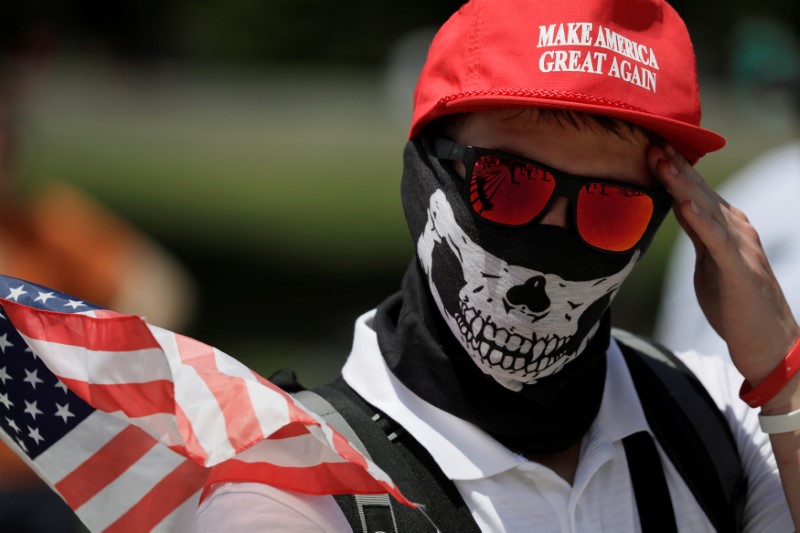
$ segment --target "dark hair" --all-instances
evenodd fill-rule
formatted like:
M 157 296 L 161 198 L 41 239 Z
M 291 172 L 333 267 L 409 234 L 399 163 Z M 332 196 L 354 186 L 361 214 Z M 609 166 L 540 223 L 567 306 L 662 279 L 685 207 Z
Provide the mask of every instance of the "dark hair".
M 619 137 L 639 129 L 654 143 L 663 144 L 663 138 L 651 131 L 626 121 L 606 116 L 570 110 L 543 108 L 535 108 L 538 112 L 536 116 L 536 120 L 548 119 L 552 120 L 563 127 L 566 124 L 575 127 L 585 126 L 591 129 L 597 128 L 602 131 L 607 131 Z M 471 113 L 453 113 L 436 118 L 426 125 L 423 131 L 423 135 L 431 137 L 443 137 L 449 139 L 455 139 Z M 534 108 L 526 107 L 520 109 L 520 113 L 530 112 Z
M 423 135 L 429 138 L 442 137 L 448 139 L 452 139 L 456 138 L 458 133 L 467 121 L 469 113 L 455 113 L 439 117 L 433 120 L 426 125 L 423 131 Z

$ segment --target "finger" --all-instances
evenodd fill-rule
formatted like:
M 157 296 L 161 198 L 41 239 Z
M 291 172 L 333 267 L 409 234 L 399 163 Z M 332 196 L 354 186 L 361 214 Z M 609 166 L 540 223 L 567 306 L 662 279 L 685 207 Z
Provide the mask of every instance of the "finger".
M 683 176 L 680 168 L 666 152 L 666 147 L 657 146 L 653 146 L 648 153 L 648 163 L 654 176 L 667 190 L 674 199 L 679 203 L 683 202 L 696 194 L 692 189 L 692 183 Z
M 673 172 L 669 169 L 670 162 L 669 157 L 665 152 L 665 148 L 660 145 L 654 144 L 649 147 L 647 155 L 647 163 L 652 172 L 667 189 L 674 198 L 672 208 L 678 223 L 681 228 L 688 236 L 695 250 L 696 256 L 701 257 L 705 255 L 705 247 L 702 241 L 682 213 L 681 205 L 682 201 L 676 198 L 676 193 L 671 190 L 671 186 L 674 180 L 664 174 Z M 684 196 L 683 201 L 687 201 Z
M 678 224 L 687 236 L 692 244 L 695 251 L 695 255 L 699 258 L 703 257 L 706 252 L 705 246 L 700 238 L 683 215 L 681 208 L 681 204 L 677 202 L 673 202 L 673 211 Z
M 725 217 L 722 224 L 713 216 L 704 210 L 696 203 L 692 201 L 687 201 L 680 205 L 681 214 L 696 236 L 695 247 L 700 260 L 700 253 L 707 253 L 717 265 L 732 272 L 748 267 L 742 260 L 743 256 L 755 256 L 763 254 L 755 229 L 748 225 L 730 225 Z
M 682 203 L 687 200 L 692 200 L 704 210 L 715 216 L 717 206 L 724 202 L 697 170 L 681 155 L 671 145 L 667 144 L 662 149 L 662 155 L 656 163 L 656 175 L 676 200 Z

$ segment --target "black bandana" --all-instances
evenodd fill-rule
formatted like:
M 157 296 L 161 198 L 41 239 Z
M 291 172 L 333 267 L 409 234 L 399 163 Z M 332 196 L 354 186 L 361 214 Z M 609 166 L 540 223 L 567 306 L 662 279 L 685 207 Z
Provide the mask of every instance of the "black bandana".
M 402 291 L 389 298 L 378 307 L 375 322 L 380 349 L 392 373 L 406 386 L 426 401 L 447 412 L 475 424 L 509 448 L 520 452 L 538 454 L 562 451 L 577 443 L 585 433 L 598 412 L 604 388 L 606 362 L 605 355 L 610 333 L 609 319 L 604 316 L 601 327 L 582 356 L 565 370 L 519 392 L 511 391 L 480 370 L 467 356 L 444 322 L 428 292 L 424 276 L 414 261 L 403 279 Z
M 531 453 L 551 453 L 575 445 L 588 428 L 599 409 L 605 378 L 605 353 L 611 332 L 607 306 L 640 253 L 615 255 L 601 254 L 583 246 L 570 229 L 541 225 L 509 229 L 481 223 L 464 202 L 458 176 L 425 152 L 422 140 L 414 140 L 406 148 L 403 181 L 403 202 L 409 227 L 417 245 L 417 257 L 404 278 L 402 291 L 379 306 L 375 324 L 381 349 L 392 372 L 411 390 L 437 407 L 478 425 L 510 448 Z

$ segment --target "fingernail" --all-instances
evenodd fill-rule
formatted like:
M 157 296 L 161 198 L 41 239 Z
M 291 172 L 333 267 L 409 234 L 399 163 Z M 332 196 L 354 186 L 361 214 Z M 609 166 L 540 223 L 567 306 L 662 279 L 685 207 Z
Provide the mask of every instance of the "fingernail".
M 692 212 L 697 215 L 701 214 L 701 212 L 698 205 L 692 200 L 690 200 L 690 207 Z
M 671 175 L 676 176 L 679 174 L 679 170 L 676 165 L 670 162 L 669 167 L 669 171 Z

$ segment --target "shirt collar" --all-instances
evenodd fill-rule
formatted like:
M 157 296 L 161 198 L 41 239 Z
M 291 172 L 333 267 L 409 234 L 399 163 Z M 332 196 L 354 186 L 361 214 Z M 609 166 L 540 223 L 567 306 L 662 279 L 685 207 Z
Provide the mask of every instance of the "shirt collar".
M 515 467 L 528 461 L 498 442 L 473 424 L 456 417 L 424 401 L 401 383 L 390 371 L 380 353 L 376 334 L 370 325 L 375 314 L 374 310 L 361 316 L 356 322 L 353 347 L 342 371 L 345 381 L 368 402 L 396 421 L 430 452 L 435 461 L 449 479 L 462 480 L 485 478 Z M 631 378 L 616 342 L 612 341 L 609 349 L 605 391 L 599 412 L 587 435 L 589 441 L 602 440 L 614 441 L 648 428 Z
M 650 431 L 631 376 L 617 341 L 612 337 L 607 354 L 607 361 L 606 380 L 603 398 L 598 414 L 589 430 L 588 439 L 598 439 L 613 442 L 640 431 Z

